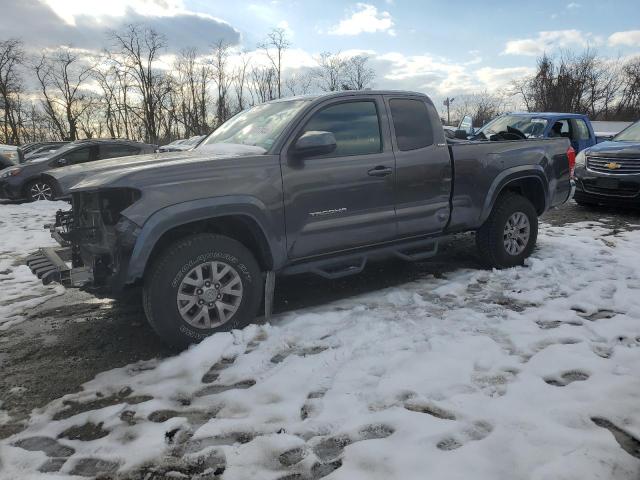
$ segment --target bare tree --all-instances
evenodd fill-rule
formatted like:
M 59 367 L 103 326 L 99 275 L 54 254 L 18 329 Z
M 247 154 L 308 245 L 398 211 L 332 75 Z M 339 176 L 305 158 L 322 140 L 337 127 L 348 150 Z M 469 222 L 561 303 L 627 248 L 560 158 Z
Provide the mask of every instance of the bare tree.
M 2 127 L 4 143 L 20 143 L 20 128 L 19 117 L 21 108 L 20 93 L 23 88 L 23 80 L 18 70 L 24 61 L 24 51 L 21 41 L 16 39 L 8 39 L 10 40 L 0 41 L 0 99 L 3 112 L 3 123 Z
M 175 88 L 179 94 L 179 99 L 177 99 L 179 115 L 185 131 L 185 136 L 198 135 L 208 133 L 208 107 L 210 103 L 209 92 L 209 87 L 213 77 L 213 72 L 210 65 L 200 60 L 195 49 L 191 48 L 182 51 L 177 58 L 174 69 L 177 77 Z
M 275 78 L 277 90 L 277 98 L 282 98 L 282 61 L 284 53 L 291 45 L 286 35 L 286 31 L 282 28 L 274 28 L 267 36 L 266 40 L 258 45 L 259 48 L 263 50 L 271 63 L 275 73 Z
M 621 76 L 621 88 L 620 99 L 617 108 L 616 115 L 617 119 L 626 120 L 636 120 L 640 115 L 640 55 L 630 60 L 622 67 Z
M 92 106 L 93 100 L 85 88 L 92 71 L 93 66 L 68 49 L 61 49 L 51 56 L 43 54 L 34 68 L 44 100 L 43 105 L 45 113 L 56 127 L 60 138 L 67 140 L 75 140 L 79 138 L 78 120 L 85 110 Z
M 251 58 L 247 52 L 243 52 L 238 56 L 239 64 L 234 71 L 232 81 L 234 89 L 236 102 L 236 111 L 241 111 L 245 109 L 246 103 L 246 94 L 249 72 L 248 70 L 251 62 Z
M 318 83 L 318 87 L 325 92 L 330 92 L 342 90 L 345 83 L 345 73 L 346 63 L 339 53 L 323 52 L 317 59 L 318 67 L 314 70 L 314 74 Z
M 481 126 L 505 111 L 504 110 L 504 101 L 500 96 L 488 93 L 487 91 L 473 94 L 457 96 L 453 112 L 453 117 L 458 121 L 466 115 L 472 116 L 474 126 Z
M 288 96 L 306 95 L 311 93 L 314 77 L 312 73 L 308 71 L 302 71 L 294 74 L 285 79 L 284 83 L 286 92 Z
M 141 99 L 141 111 L 139 115 L 145 130 L 145 139 L 153 143 L 157 143 L 159 139 L 158 120 L 160 113 L 160 103 L 166 91 L 167 85 L 163 73 L 158 70 L 154 64 L 166 47 L 165 39 L 160 33 L 146 26 L 134 25 L 129 25 L 123 32 L 111 32 L 113 48 L 110 56 L 113 62 L 128 75 L 132 78 L 132 83 Z
M 375 71 L 367 65 L 369 58 L 364 55 L 357 55 L 350 58 L 345 61 L 344 70 L 345 79 L 349 90 L 362 90 L 370 87 L 375 77 Z
M 251 98 L 251 104 L 261 103 L 272 100 L 277 96 L 277 76 L 276 71 L 272 68 L 256 67 L 251 70 L 250 75 L 249 90 Z
M 213 74 L 213 78 L 217 88 L 216 111 L 216 126 L 221 124 L 229 118 L 231 111 L 228 95 L 232 80 L 232 76 L 228 73 L 228 61 L 230 53 L 230 45 L 221 39 L 213 47 L 213 59 L 211 62 L 211 66 Z

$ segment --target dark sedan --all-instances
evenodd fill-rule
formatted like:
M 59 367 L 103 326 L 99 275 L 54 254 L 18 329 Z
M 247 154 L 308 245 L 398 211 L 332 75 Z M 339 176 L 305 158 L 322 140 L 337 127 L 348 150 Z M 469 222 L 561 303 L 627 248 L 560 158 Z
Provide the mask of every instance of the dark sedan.
M 72 142 L 53 152 L 51 156 L 33 159 L 0 171 L 0 198 L 15 200 L 52 200 L 56 195 L 53 185 L 41 175 L 46 171 L 61 167 L 111 158 L 151 153 L 155 152 L 156 146 L 127 140 L 99 140 L 93 139 Z
M 581 152 L 577 155 L 575 172 L 576 182 L 575 201 L 581 205 L 612 204 L 627 206 L 640 207 L 640 120 L 621 132 L 610 141 L 604 142 L 591 147 Z

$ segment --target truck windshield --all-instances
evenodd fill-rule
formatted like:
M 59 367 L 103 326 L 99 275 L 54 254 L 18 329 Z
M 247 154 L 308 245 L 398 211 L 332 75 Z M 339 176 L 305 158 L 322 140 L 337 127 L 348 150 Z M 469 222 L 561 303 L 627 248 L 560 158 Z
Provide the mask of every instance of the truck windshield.
M 633 124 L 621 132 L 612 139 L 615 141 L 640 142 L 640 121 Z
M 263 104 L 255 106 L 234 116 L 219 127 L 196 148 L 220 143 L 256 146 L 268 150 L 275 142 L 286 126 L 309 100 L 291 100 Z
M 528 138 L 541 138 L 547 125 L 548 121 L 542 118 L 538 118 L 518 115 L 503 115 L 491 121 L 482 127 L 477 133 L 477 135 L 483 134 L 486 138 L 499 133 L 508 131 L 508 127 L 514 128 L 521 132 Z

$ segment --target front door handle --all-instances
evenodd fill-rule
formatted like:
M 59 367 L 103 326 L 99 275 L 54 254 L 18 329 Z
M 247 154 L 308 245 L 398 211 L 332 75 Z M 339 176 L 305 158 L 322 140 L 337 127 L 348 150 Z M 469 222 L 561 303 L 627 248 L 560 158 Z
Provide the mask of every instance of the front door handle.
M 369 176 L 382 177 L 390 175 L 393 173 L 393 170 L 394 169 L 380 165 L 374 168 L 369 170 L 368 173 Z

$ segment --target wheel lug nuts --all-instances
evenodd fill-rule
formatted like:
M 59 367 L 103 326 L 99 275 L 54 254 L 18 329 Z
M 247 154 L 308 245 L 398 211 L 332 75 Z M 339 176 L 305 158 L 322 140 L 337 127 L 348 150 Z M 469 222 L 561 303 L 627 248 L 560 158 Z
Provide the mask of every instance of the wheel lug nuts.
M 220 288 L 220 284 L 215 284 L 215 288 L 218 289 Z
M 205 286 L 208 287 L 210 287 L 211 283 L 209 282 L 205 282 Z
M 219 293 L 217 296 L 217 299 L 221 299 L 222 297 Z
M 198 289 L 196 293 L 199 295 L 200 295 L 204 292 L 203 291 L 202 289 Z
M 205 303 L 204 300 L 199 300 L 198 303 L 199 305 L 203 305 Z

